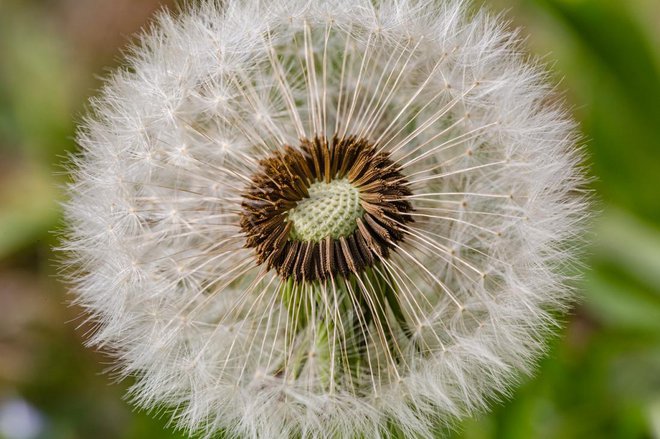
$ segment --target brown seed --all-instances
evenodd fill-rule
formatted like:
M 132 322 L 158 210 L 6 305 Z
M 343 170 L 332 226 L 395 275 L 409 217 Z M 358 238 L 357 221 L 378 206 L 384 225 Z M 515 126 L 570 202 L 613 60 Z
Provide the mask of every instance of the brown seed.
M 257 262 L 266 264 L 285 279 L 292 277 L 295 283 L 309 282 L 359 273 L 379 260 L 387 257 L 397 241 L 403 241 L 405 234 L 404 225 L 413 219 L 407 213 L 413 210 L 406 197 L 411 194 L 406 179 L 386 153 L 377 153 L 377 147 L 366 139 L 353 136 L 341 137 L 334 136 L 329 140 L 323 137 L 302 140 L 297 148 L 287 145 L 260 161 L 260 167 L 253 176 L 243 195 L 240 225 L 246 240 L 246 247 L 254 248 Z M 347 179 L 359 192 L 361 206 L 365 213 L 356 222 L 355 228 L 351 234 L 334 239 L 329 236 L 318 242 L 297 240 L 291 237 L 292 223 L 288 221 L 287 213 L 309 195 L 308 188 L 315 182 L 330 183 L 333 179 Z

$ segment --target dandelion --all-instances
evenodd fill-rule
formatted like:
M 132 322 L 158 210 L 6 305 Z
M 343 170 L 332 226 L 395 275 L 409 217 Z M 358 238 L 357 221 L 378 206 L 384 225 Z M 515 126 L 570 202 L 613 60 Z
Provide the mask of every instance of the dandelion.
M 543 69 L 520 54 L 516 37 L 500 21 L 457 0 L 294 0 L 271 2 L 231 0 L 221 5 L 207 1 L 174 17 L 163 13 L 127 58 L 128 67 L 115 72 L 93 104 L 93 113 L 82 125 L 78 138 L 83 152 L 74 159 L 65 244 L 78 303 L 86 309 L 96 328 L 89 342 L 115 355 L 119 377 L 137 377 L 130 394 L 142 408 L 168 408 L 177 426 L 193 433 L 259 438 L 430 437 L 454 421 L 485 408 L 490 400 L 503 396 L 520 374 L 530 372 L 558 312 L 568 307 L 572 294 L 565 279 L 585 211 L 574 124 L 555 101 Z

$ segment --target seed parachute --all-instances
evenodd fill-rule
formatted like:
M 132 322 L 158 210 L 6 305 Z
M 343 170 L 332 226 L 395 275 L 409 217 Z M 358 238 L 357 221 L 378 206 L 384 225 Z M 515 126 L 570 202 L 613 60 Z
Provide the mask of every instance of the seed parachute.
M 78 132 L 81 153 L 73 157 L 64 242 L 70 285 L 95 329 L 88 342 L 114 355 L 118 376 L 136 378 L 130 392 L 134 404 L 149 409 L 168 408 L 177 427 L 204 437 L 269 438 L 334 438 L 433 437 L 457 420 L 488 407 L 488 402 L 508 391 L 520 374 L 530 373 L 560 312 L 569 306 L 573 297 L 567 274 L 576 257 L 587 209 L 575 125 L 557 99 L 542 67 L 521 53 L 517 36 L 491 15 L 458 0 L 231 0 L 190 5 L 175 16 L 163 13 L 127 56 L 126 65 L 111 75 Z

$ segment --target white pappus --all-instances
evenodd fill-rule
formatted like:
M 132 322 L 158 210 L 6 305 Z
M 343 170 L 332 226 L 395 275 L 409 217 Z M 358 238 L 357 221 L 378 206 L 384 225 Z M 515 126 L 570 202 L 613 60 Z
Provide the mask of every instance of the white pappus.
M 89 342 L 115 355 L 120 376 L 136 376 L 131 399 L 142 408 L 168 407 L 177 426 L 209 437 L 222 430 L 229 437 L 263 438 L 432 437 L 456 419 L 486 408 L 489 401 L 505 394 L 520 373 L 529 373 L 559 312 L 566 309 L 572 297 L 565 270 L 573 264 L 587 208 L 575 125 L 555 99 L 544 69 L 521 54 L 517 37 L 501 21 L 458 0 L 231 0 L 190 6 L 175 17 L 163 13 L 108 80 L 79 131 L 80 154 L 72 159 L 73 181 L 65 208 L 68 231 L 63 243 L 73 291 L 96 328 Z

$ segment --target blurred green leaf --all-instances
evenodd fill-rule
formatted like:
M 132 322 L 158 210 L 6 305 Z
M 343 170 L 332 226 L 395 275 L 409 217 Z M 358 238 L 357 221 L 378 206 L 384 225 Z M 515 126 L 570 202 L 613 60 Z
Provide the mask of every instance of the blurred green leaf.
M 592 55 L 601 63 L 602 67 L 611 73 L 630 101 L 631 105 L 639 109 L 642 117 L 655 126 L 660 118 L 660 86 L 660 72 L 656 63 L 654 51 L 649 38 L 631 12 L 630 7 L 626 2 L 611 0 L 536 0 L 541 4 L 553 11 L 574 33 L 578 41 L 590 50 Z
M 589 301 L 588 305 L 594 314 L 605 323 L 612 326 L 617 326 L 623 329 L 630 329 L 646 331 L 650 331 L 660 335 L 660 298 L 655 297 L 649 290 L 640 287 L 633 282 L 626 282 L 625 278 L 615 271 L 610 273 L 606 268 L 593 273 L 590 277 L 587 287 Z
M 563 62 L 573 65 L 572 74 L 581 77 L 574 83 L 586 89 L 578 92 L 590 102 L 584 111 L 583 128 L 587 134 L 587 140 L 593 152 L 596 174 L 599 178 L 596 184 L 606 199 L 628 208 L 656 222 L 660 221 L 660 205 L 657 188 L 660 163 L 660 73 L 649 34 L 643 30 L 630 11 L 630 3 L 612 0 L 534 0 L 535 3 L 554 14 L 573 35 L 572 45 L 559 52 L 571 57 Z
M 586 284 L 587 298 L 587 305 L 604 323 L 627 329 L 650 331 L 660 336 L 660 230 L 645 223 L 624 212 L 611 209 L 602 219 L 595 231 L 599 241 L 594 250 L 594 259 L 593 270 L 588 273 L 588 280 Z
M 650 287 L 656 292 L 660 301 L 660 229 L 644 222 L 625 212 L 612 209 L 600 220 L 597 230 L 598 246 L 597 251 L 601 258 L 607 259 L 623 268 Z

